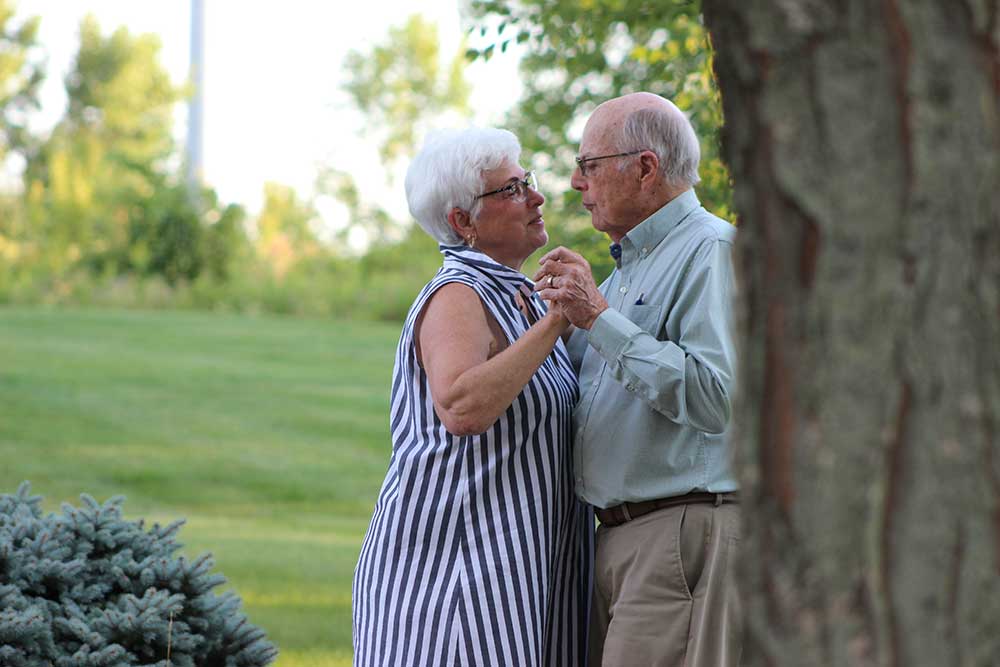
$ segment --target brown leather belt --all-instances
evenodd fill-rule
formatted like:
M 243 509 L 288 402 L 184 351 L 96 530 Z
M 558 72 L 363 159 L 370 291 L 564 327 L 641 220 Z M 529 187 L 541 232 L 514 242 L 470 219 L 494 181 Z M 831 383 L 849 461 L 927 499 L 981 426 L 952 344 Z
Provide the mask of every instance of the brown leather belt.
M 617 526 L 644 515 L 663 508 L 694 503 L 711 503 L 717 506 L 727 503 L 739 503 L 739 497 L 737 492 L 724 493 L 692 492 L 685 495 L 639 502 L 628 502 L 605 509 L 596 508 L 595 512 L 602 525 L 609 526 Z

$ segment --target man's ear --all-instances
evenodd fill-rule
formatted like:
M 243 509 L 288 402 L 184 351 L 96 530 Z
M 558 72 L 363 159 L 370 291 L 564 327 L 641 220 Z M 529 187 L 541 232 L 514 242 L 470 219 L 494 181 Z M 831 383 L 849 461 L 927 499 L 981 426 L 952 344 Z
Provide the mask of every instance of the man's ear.
M 644 182 L 651 178 L 655 180 L 657 177 L 659 166 L 659 157 L 652 151 L 646 150 L 639 154 L 640 180 Z
M 458 235 L 467 241 L 471 237 L 475 237 L 475 230 L 473 226 L 469 212 L 457 207 L 453 207 L 449 212 L 447 218 L 449 224 Z

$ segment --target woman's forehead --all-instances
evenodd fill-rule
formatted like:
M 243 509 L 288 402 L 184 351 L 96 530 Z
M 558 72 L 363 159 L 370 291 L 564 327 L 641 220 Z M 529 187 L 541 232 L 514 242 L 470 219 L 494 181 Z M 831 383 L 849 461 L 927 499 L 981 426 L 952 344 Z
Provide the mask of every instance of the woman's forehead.
M 507 181 L 524 178 L 526 171 L 518 163 L 506 163 L 497 169 L 484 171 L 484 177 L 487 183 L 503 184 Z

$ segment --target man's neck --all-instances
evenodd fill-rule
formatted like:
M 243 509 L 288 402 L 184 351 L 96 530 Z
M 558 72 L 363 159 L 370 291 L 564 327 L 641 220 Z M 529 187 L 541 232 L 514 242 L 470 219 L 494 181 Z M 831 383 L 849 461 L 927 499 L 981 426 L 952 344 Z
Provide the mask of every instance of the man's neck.
M 677 188 L 665 186 L 656 197 L 651 209 L 643 219 L 647 218 L 651 215 L 665 206 L 669 203 L 689 190 L 691 187 L 683 187 Z
M 609 233 L 611 240 L 615 243 L 620 243 L 622 239 L 629 232 L 662 208 L 691 188 L 665 188 L 655 195 L 652 195 L 644 201 L 637 204 L 633 217 L 634 223 L 626 233 L 616 237 L 615 234 Z

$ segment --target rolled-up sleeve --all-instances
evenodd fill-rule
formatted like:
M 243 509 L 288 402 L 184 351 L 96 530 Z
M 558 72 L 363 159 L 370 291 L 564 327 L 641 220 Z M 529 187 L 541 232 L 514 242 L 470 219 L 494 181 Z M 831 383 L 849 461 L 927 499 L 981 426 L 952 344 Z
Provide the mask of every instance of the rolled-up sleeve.
M 654 335 L 641 327 L 617 310 L 609 308 L 598 317 L 588 333 L 588 341 L 607 363 L 613 378 L 670 420 L 709 433 L 722 433 L 728 426 L 731 415 L 731 399 L 735 368 L 735 353 L 732 326 L 733 267 L 731 243 L 712 237 L 702 242 L 693 255 L 672 303 L 663 305 L 665 312 Z

